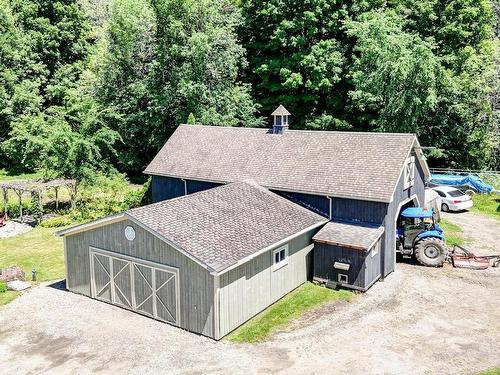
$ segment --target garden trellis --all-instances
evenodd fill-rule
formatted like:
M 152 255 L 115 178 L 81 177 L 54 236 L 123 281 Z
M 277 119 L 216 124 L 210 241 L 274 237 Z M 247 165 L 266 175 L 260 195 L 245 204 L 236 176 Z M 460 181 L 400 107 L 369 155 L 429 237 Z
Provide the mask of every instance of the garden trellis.
M 41 211 L 43 212 L 43 195 L 50 189 L 54 189 L 55 195 L 56 211 L 59 206 L 59 189 L 62 187 L 68 189 L 70 195 L 71 207 L 74 208 L 75 204 L 77 188 L 77 184 L 76 180 L 70 179 L 54 179 L 56 180 L 44 181 L 36 180 L 16 181 L 0 183 L 0 187 L 3 193 L 4 207 L 4 215 L 8 215 L 8 191 L 11 190 L 16 194 L 19 200 L 19 217 L 21 221 L 23 220 L 22 195 L 30 192 L 30 195 L 36 194 L 38 198 L 38 203 Z

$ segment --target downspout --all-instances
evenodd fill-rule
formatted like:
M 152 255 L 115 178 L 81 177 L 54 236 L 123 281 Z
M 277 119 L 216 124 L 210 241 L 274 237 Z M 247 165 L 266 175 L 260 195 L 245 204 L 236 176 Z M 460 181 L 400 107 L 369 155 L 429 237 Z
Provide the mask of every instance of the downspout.
M 184 195 L 187 195 L 187 181 L 185 179 L 181 178 L 181 181 L 185 182 L 184 183 Z
M 328 201 L 329 199 L 329 219 L 332 220 L 332 197 L 328 196 L 327 197 Z

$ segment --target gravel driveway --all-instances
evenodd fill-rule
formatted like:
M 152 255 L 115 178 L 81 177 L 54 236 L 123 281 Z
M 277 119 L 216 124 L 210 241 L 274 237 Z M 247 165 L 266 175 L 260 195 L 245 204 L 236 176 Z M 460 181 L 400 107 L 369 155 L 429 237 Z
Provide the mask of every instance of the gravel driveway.
M 467 241 L 466 247 L 471 249 L 477 255 L 483 255 L 500 254 L 500 221 L 493 218 L 472 212 L 466 211 L 464 212 L 450 212 L 442 213 L 443 217 L 450 222 L 459 226 L 463 229 L 463 234 Z
M 500 268 L 481 271 L 456 270 L 449 267 L 434 269 L 408 264 L 398 264 L 397 271 L 349 304 L 333 304 L 325 306 L 295 322 L 287 331 L 275 334 L 270 342 L 254 345 L 233 344 L 224 340 L 217 342 L 92 299 L 48 286 L 37 287 L 0 309 L 0 373 L 101 373 L 236 374 L 331 374 L 347 372 L 351 374 L 381 373 L 394 374 L 470 374 L 482 369 L 500 365 Z

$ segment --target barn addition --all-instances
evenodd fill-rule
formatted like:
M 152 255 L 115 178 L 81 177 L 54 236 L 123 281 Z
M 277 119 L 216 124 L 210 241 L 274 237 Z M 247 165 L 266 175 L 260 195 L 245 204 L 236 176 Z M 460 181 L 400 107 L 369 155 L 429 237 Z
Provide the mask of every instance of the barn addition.
M 313 236 L 328 220 L 250 181 L 231 184 L 130 210 L 124 213 L 61 231 L 57 234 L 64 237 L 67 288 L 71 291 L 89 296 L 216 339 L 220 338 L 306 281 L 312 260 Z

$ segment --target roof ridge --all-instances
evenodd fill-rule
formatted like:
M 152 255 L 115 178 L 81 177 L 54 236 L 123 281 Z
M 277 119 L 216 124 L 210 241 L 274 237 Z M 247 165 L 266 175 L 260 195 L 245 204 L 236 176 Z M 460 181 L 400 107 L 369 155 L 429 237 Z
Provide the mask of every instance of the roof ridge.
M 324 130 L 302 129 L 288 129 L 287 132 L 300 133 L 316 133 L 339 134 L 350 134 L 373 135 L 383 135 L 406 136 L 416 136 L 416 133 L 399 133 L 395 132 L 359 131 L 352 131 L 330 130 Z M 246 130 L 262 130 L 269 131 L 272 129 L 269 127 L 253 127 L 237 126 L 215 125 L 193 124 L 179 124 L 178 127 L 194 127 L 217 128 L 221 129 Z

